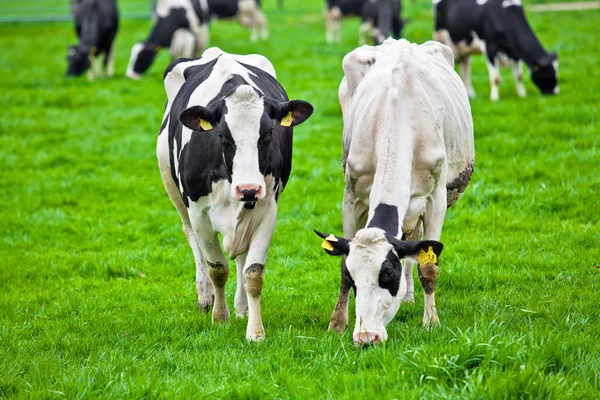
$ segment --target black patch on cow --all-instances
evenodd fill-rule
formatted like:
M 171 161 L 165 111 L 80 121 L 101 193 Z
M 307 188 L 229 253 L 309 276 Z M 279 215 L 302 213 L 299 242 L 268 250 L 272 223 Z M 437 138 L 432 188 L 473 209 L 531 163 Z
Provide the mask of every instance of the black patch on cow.
M 392 236 L 393 237 L 397 236 L 399 223 L 398 210 L 396 206 L 381 203 L 376 206 L 373 217 L 370 221 L 368 225 L 369 228 L 380 228 L 384 230 L 388 236 Z
M 208 261 L 207 260 L 207 264 L 210 268 L 217 269 L 224 268 L 224 264 L 220 262 L 215 262 L 215 263 Z
M 263 264 L 257 263 L 253 263 L 255 264 L 251 264 L 248 268 L 246 268 L 244 272 L 245 274 L 254 273 L 263 273 L 264 269 L 265 268 Z
M 342 271 L 341 278 L 341 286 L 340 291 L 344 293 L 348 291 L 351 286 L 352 288 L 355 296 L 356 298 L 356 287 L 355 282 L 352 277 L 347 268 L 345 260 L 345 256 L 342 260 L 342 264 L 341 267 Z
M 199 24 L 204 24 L 208 23 L 210 19 L 209 10 L 205 9 L 203 9 L 201 4 L 199 0 L 191 0 L 191 3 L 193 7 L 195 13 L 199 21 Z
M 386 289 L 390 292 L 391 295 L 395 297 L 397 294 L 399 289 L 402 272 L 402 266 L 400 261 L 396 254 L 392 251 L 389 251 L 386 257 L 386 259 L 381 265 L 379 277 L 379 287 Z
M 169 73 L 179 64 L 185 62 L 191 61 L 194 59 L 188 58 L 180 58 L 171 62 L 166 68 L 163 75 L 163 81 Z
M 208 0 L 209 13 L 223 19 L 226 18 L 231 18 L 235 16 L 238 12 L 238 1 L 234 0 Z
M 146 72 L 152 64 L 157 54 L 161 49 L 170 47 L 174 33 L 179 29 L 184 28 L 189 29 L 190 25 L 184 8 L 177 7 L 169 9 L 169 14 L 165 17 L 158 17 L 147 38 L 142 44 L 143 46 L 136 59 L 133 66 L 133 71 L 138 74 L 142 74 Z M 175 65 L 168 65 L 172 69 Z M 165 71 L 165 75 L 169 72 Z

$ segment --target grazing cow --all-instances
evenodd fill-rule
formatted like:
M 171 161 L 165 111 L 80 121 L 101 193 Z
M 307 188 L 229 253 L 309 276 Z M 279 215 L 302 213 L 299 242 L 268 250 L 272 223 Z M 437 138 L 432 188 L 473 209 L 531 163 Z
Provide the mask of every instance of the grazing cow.
M 260 340 L 265 337 L 260 310 L 260 299 L 267 253 L 275 226 L 278 199 L 289 178 L 292 159 L 292 127 L 302 123 L 312 114 L 313 108 L 309 103 L 299 100 L 289 101 L 286 93 L 275 77 L 275 72 L 270 62 L 261 55 L 230 55 L 217 48 L 210 48 L 197 60 L 177 60 L 167 67 L 165 74 L 165 87 L 168 99 L 157 145 L 157 154 L 163 182 L 169 196 L 180 215 L 185 235 L 194 255 L 196 266 L 196 283 L 199 310 L 212 309 L 213 322 L 230 320 L 224 289 L 229 273 L 228 264 L 217 238 L 217 232 L 223 236 L 223 249 L 237 265 L 237 287 L 234 304 L 238 318 L 248 313 L 247 339 Z
M 67 59 L 68 63 L 67 76 L 79 76 L 88 70 L 88 79 L 92 80 L 101 74 L 100 56 L 104 53 L 104 60 L 103 65 L 107 76 L 114 76 L 114 41 L 118 28 L 119 18 L 116 0 L 72 0 L 72 12 L 75 22 L 76 32 L 80 43 L 69 47 Z
M 523 83 L 521 60 L 525 62 L 530 69 L 533 82 L 543 94 L 557 94 L 559 90 L 557 78 L 558 68 L 558 58 L 555 52 L 546 52 L 535 35 L 527 20 L 520 0 L 433 0 L 435 17 L 435 26 L 434 39 L 452 47 L 455 60 L 459 63 L 461 75 L 470 97 L 474 98 L 476 95 L 471 84 L 470 75 L 471 54 L 486 53 L 491 89 L 490 98 L 495 101 L 499 99 L 498 88 L 501 79 L 498 67 L 511 65 L 516 85 L 517 94 L 521 97 L 527 95 Z
M 153 62 L 158 52 L 163 48 L 168 48 L 172 59 L 183 57 L 188 58 L 193 58 L 197 52 L 203 51 L 208 43 L 209 32 L 208 28 L 209 20 L 208 6 L 205 0 L 160 0 L 153 11 L 154 25 L 147 39 L 143 42 L 136 43 L 132 48 L 128 67 L 126 72 L 126 76 L 133 79 L 140 79 L 141 75 L 147 71 Z
M 208 0 L 208 4 L 211 16 L 219 19 L 238 18 L 242 27 L 251 27 L 251 35 L 250 39 L 253 43 L 259 39 L 258 30 L 261 30 L 260 37 L 265 41 L 268 37 L 267 21 L 265 16 L 261 10 L 259 0 Z
M 327 0 L 327 6 L 325 11 L 326 39 L 328 43 L 341 42 L 341 21 L 344 16 L 357 16 L 361 17 L 362 22 L 359 29 L 359 45 L 365 44 L 369 33 L 375 45 L 381 44 L 387 37 L 391 36 L 397 39 L 400 37 L 401 31 L 405 23 L 401 16 L 401 5 L 399 0 Z
M 463 193 L 470 179 L 474 165 L 474 147 L 472 117 L 465 87 L 453 68 L 452 50 L 436 41 L 417 45 L 404 40 L 387 39 L 381 46 L 363 46 L 346 55 L 343 61 L 344 77 L 340 85 L 339 94 L 344 123 L 343 140 L 343 164 L 346 184 L 342 209 L 344 237 L 316 233 L 325 239 L 322 245 L 329 255 L 342 255 L 340 295 L 330 320 L 329 328 L 341 333 L 348 324 L 348 300 L 350 288 L 354 288 L 356 301 L 356 321 L 353 338 L 356 345 L 382 342 L 387 339 L 386 325 L 392 320 L 402 300 L 414 301 L 413 266 L 418 261 L 418 274 L 425 293 L 424 326 L 439 323 L 434 296 L 439 258 L 443 247 L 439 240 L 446 211 Z

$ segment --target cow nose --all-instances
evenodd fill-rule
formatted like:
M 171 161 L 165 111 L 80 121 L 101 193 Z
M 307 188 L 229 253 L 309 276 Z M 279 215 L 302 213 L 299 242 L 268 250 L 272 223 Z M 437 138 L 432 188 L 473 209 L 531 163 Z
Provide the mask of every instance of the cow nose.
M 381 342 L 381 337 L 378 333 L 364 332 L 360 332 L 357 334 L 353 334 L 354 344 L 357 346 L 363 346 L 382 343 Z
M 236 192 L 237 196 L 240 201 L 256 201 L 260 195 L 262 190 L 262 186 L 258 185 L 238 185 L 236 188 Z

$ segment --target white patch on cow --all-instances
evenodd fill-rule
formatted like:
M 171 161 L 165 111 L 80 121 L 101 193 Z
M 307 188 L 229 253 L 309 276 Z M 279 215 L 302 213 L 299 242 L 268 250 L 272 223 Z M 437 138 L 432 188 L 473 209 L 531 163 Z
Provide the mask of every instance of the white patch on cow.
M 140 75 L 138 73 L 134 72 L 134 66 L 139 54 L 142 50 L 144 47 L 143 43 L 136 43 L 132 48 L 128 65 L 126 72 L 126 76 L 130 78 L 135 80 L 139 80 L 140 79 Z
M 476 0 L 476 2 L 478 5 L 482 5 L 486 4 L 488 0 Z
M 521 7 L 522 5 L 522 4 L 521 0 L 504 0 L 502 3 L 502 7 L 505 8 L 513 6 L 517 6 Z
M 262 188 L 259 194 L 259 200 L 265 197 L 265 185 L 264 178 L 259 169 L 258 149 L 257 145 L 260 134 L 260 123 L 264 110 L 264 101 L 250 85 L 239 86 L 232 95 L 226 98 L 227 113 L 225 116 L 225 120 L 235 142 L 236 152 L 233 159 L 231 197 L 236 199 L 236 186 L 241 185 L 250 185 Z
M 432 3 L 434 6 L 440 3 L 442 0 L 432 0 Z
M 193 58 L 195 54 L 196 46 L 196 38 L 194 34 L 189 30 L 185 28 L 182 28 L 175 31 L 172 38 L 171 43 L 169 50 L 172 59 L 175 59 L 183 57 L 188 58 Z
M 400 287 L 396 296 L 392 296 L 389 290 L 379 287 L 379 276 L 381 269 L 381 265 L 386 259 L 387 255 L 393 248 L 385 237 L 383 230 L 376 228 L 368 228 L 358 231 L 351 243 L 350 253 L 346 260 L 346 265 L 349 272 L 356 284 L 356 323 L 353 336 L 357 337 L 362 332 L 379 335 L 382 341 L 387 340 L 387 332 L 385 327 L 394 317 L 406 292 L 406 281 L 401 273 Z

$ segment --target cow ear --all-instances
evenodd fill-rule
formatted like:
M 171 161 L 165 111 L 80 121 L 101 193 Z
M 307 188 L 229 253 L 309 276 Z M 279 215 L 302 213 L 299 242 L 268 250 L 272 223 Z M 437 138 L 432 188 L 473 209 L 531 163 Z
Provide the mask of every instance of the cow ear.
M 319 236 L 324 239 L 321 246 L 325 251 L 328 254 L 333 256 L 342 255 L 342 254 L 347 255 L 349 254 L 350 246 L 350 240 L 344 239 L 346 238 L 336 236 L 332 234 L 328 235 L 324 233 L 320 232 L 315 229 L 314 232 Z
M 206 107 L 200 106 L 193 106 L 186 109 L 180 113 L 179 118 L 180 122 L 185 126 L 194 131 L 210 131 L 213 129 L 213 125 L 217 122 L 215 114 L 212 110 Z
M 419 261 L 419 265 L 423 265 L 429 263 L 437 264 L 443 248 L 443 244 L 438 241 L 429 240 L 417 241 L 403 241 L 394 238 L 390 241 L 398 255 L 399 258 L 409 257 Z
M 286 127 L 295 126 L 300 124 L 310 117 L 314 110 L 311 104 L 302 100 L 292 100 L 292 101 L 273 103 L 270 107 L 269 114 L 271 118 L 279 121 L 280 125 Z

